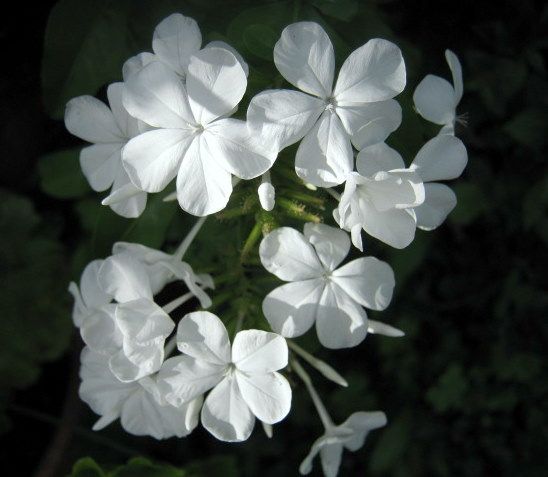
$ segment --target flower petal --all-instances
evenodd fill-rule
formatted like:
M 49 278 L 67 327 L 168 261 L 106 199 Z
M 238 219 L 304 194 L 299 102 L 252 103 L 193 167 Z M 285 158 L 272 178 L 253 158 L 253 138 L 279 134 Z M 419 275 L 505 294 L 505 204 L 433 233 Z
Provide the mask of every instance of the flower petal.
M 141 298 L 148 298 L 152 300 L 152 295 L 149 278 L 143 265 L 130 256 L 125 254 L 118 254 L 105 259 L 99 270 L 99 280 L 105 292 L 113 296 L 116 301 L 122 303 Z
M 437 183 L 427 183 L 425 186 L 425 199 L 424 203 L 414 209 L 417 220 L 417 227 L 423 230 L 429 231 L 434 229 L 441 225 L 451 211 L 453 210 L 457 203 L 457 198 L 453 191 L 446 185 Z
M 356 160 L 356 168 L 360 175 L 366 177 L 370 177 L 381 171 L 390 171 L 394 169 L 400 169 L 405 168 L 405 164 L 400 154 L 394 149 L 383 143 L 379 143 L 362 149 L 358 154 Z
M 163 20 L 157 25 L 154 31 L 152 45 L 153 50 L 159 59 L 171 67 L 179 75 L 184 76 L 187 70 L 191 55 L 199 51 L 201 46 L 202 40 L 201 32 L 195 20 L 178 13 L 174 13 Z
M 370 235 L 395 248 L 400 249 L 407 247 L 414 240 L 416 225 L 416 218 L 414 214 L 409 213 L 410 209 L 392 209 L 380 212 L 370 203 L 364 202 L 362 212 L 364 221 L 362 225 L 364 230 Z
M 240 53 L 233 47 L 229 44 L 223 41 L 216 40 L 208 43 L 204 48 L 218 48 L 225 49 L 232 53 L 236 58 L 242 67 L 242 68 L 247 78 L 249 74 L 249 67 Z
M 203 133 L 193 140 L 184 157 L 177 175 L 177 200 L 184 211 L 196 216 L 205 216 L 220 211 L 226 206 L 232 192 L 231 174 L 218 165 Z
M 452 74 L 453 84 L 455 96 L 455 104 L 457 105 L 460 101 L 462 97 L 463 93 L 463 87 L 462 68 L 459 60 L 455 53 L 448 49 L 445 52 L 446 60 L 448 64 Z
M 129 139 L 139 134 L 139 121 L 131 116 L 129 114 L 123 105 L 123 93 L 125 86 L 123 82 L 118 82 L 109 85 L 107 89 L 107 95 L 109 102 L 110 108 L 120 131 L 121 131 L 124 137 Z
M 81 337 L 86 345 L 95 352 L 107 355 L 111 355 L 117 352 L 122 345 L 122 336 L 115 322 L 115 315 L 116 305 L 112 304 L 105 306 L 100 310 L 96 310 L 88 315 L 83 322 L 80 328 Z
M 95 413 L 102 415 L 119 413 L 122 405 L 127 399 L 139 386 L 135 383 L 124 383 L 119 381 L 109 370 L 107 357 L 93 351 L 86 347 L 82 350 L 80 374 L 81 383 L 78 392 L 81 399 L 88 404 Z
M 247 123 L 250 130 L 267 143 L 274 144 L 280 150 L 300 140 L 313 126 L 325 108 L 324 102 L 316 98 L 298 91 L 282 90 L 266 90 L 253 97 L 248 107 L 247 114 Z
M 325 282 L 320 279 L 312 279 L 285 284 L 273 290 L 264 298 L 262 306 L 263 312 L 273 331 L 280 334 L 285 337 L 292 338 L 300 336 L 307 332 L 312 326 L 315 320 L 318 304 L 322 295 Z
M 153 437 L 156 439 L 165 439 L 174 436 L 183 437 L 189 434 L 197 425 L 197 417 L 199 410 L 199 400 L 197 403 L 193 402 L 179 408 L 174 407 L 170 405 L 160 404 L 150 392 L 142 388 L 131 396 L 123 405 L 121 416 L 121 422 L 122 426 L 128 433 L 140 436 L 144 435 Z
M 299 232 L 289 227 L 281 227 L 276 229 L 264 237 L 260 245 L 259 252 L 260 258 L 263 265 L 269 272 L 274 274 L 279 278 L 286 281 L 290 281 L 305 280 L 322 276 L 325 271 L 319 260 L 315 251 L 307 239 Z
M 98 308 L 109 303 L 113 297 L 104 291 L 99 282 L 99 270 L 104 261 L 105 260 L 94 260 L 85 267 L 80 280 L 80 290 L 83 302 L 87 308 Z
M 400 49 L 392 42 L 381 39 L 372 39 L 361 47 L 352 52 L 341 67 L 333 95 L 338 102 L 345 103 L 359 103 L 384 101 L 392 98 L 402 92 L 406 83 L 406 74 L 404 61 Z
M 131 182 L 127 173 L 120 162 L 118 173 L 115 178 L 111 193 L 102 202 L 103 205 L 107 204 L 114 212 L 123 217 L 128 218 L 135 218 L 140 216 L 146 207 L 147 197 L 147 193 L 136 187 Z
M 334 271 L 331 279 L 338 285 L 354 300 L 361 305 L 373 310 L 384 310 L 389 304 L 391 300 L 395 283 L 394 273 L 392 269 L 388 264 L 373 257 L 363 257 L 352 261 L 337 270 Z
M 220 365 L 196 359 L 190 356 L 179 356 L 166 360 L 163 364 L 158 375 L 158 385 L 161 393 L 167 402 L 174 406 L 178 407 L 191 400 L 203 394 L 218 384 L 223 378 L 223 374 L 226 369 L 226 365 Z
M 232 349 L 232 362 L 236 365 L 237 369 L 247 373 L 269 373 L 278 370 L 287 366 L 288 360 L 288 348 L 285 340 L 281 335 L 260 330 L 245 330 L 237 333 L 234 339 Z
M 175 327 L 174 323 L 167 313 L 163 311 L 161 307 L 148 298 L 140 298 L 126 303 L 119 304 L 116 309 L 116 322 L 120 330 L 124 337 L 124 341 L 136 342 L 144 344 L 153 340 L 162 339 L 162 343 L 171 333 Z
M 347 233 L 337 228 L 322 224 L 306 223 L 303 231 L 304 235 L 313 246 L 321 262 L 327 270 L 332 271 L 341 263 L 348 254 L 350 247 L 350 240 Z
M 442 125 L 450 123 L 455 119 L 455 110 L 456 106 L 455 95 L 455 91 L 448 81 L 440 77 L 432 75 L 427 75 L 419 84 L 416 88 L 413 95 L 413 99 L 415 107 L 419 114 L 425 119 L 431 122 Z
M 295 167 L 297 175 L 307 182 L 320 187 L 329 187 L 340 184 L 345 181 L 347 175 L 353 168 L 353 155 L 350 137 L 344 128 L 337 114 L 331 110 L 326 110 L 322 115 L 314 127 L 304 138 L 300 144 L 296 154 Z
M 384 142 L 390 134 L 396 130 L 401 124 L 402 114 L 401 107 L 397 101 L 390 99 L 390 100 L 371 103 L 357 104 L 351 103 L 344 105 L 338 104 L 336 110 L 346 130 L 351 136 L 352 143 L 358 150 L 371 145 Z
M 328 348 L 333 349 L 349 348 L 357 345 L 362 342 L 367 333 L 367 316 L 364 310 L 355 302 L 335 283 L 330 283 L 324 290 L 318 306 L 316 325 L 319 340 L 322 345 Z
M 225 365 L 231 361 L 231 352 L 228 334 L 224 325 L 220 319 L 212 313 L 205 311 L 189 313 L 183 317 L 179 323 L 177 331 L 177 344 L 180 351 L 198 360 L 204 361 L 218 365 Z
M 125 83 L 125 88 L 123 92 L 123 104 L 130 115 L 152 126 L 160 128 L 187 128 L 189 124 L 195 124 L 185 87 L 180 77 L 167 66 L 160 61 L 152 61 L 141 70 L 128 78 Z
M 248 374 L 240 372 L 236 372 L 236 379 L 242 396 L 244 400 L 256 417 L 267 424 L 273 424 L 279 422 L 285 418 L 289 412 L 291 407 L 292 393 L 291 388 L 287 380 L 280 374 L 276 372 L 264 374 Z
M 242 99 L 247 86 L 247 79 L 244 71 L 240 63 L 233 53 L 223 48 L 208 48 L 202 50 L 191 57 L 186 82 L 190 104 L 197 122 L 204 126 L 216 119 L 232 111 Z
M 142 134 L 129 141 L 124 148 L 122 154 L 124 166 L 133 184 L 146 192 L 161 192 L 176 176 L 183 157 L 195 139 L 192 131 L 187 129 L 157 129 Z
M 201 421 L 203 426 L 214 436 L 221 441 L 230 442 L 238 442 L 246 440 L 250 435 L 254 426 L 255 418 L 242 396 L 235 378 L 225 378 L 210 392 L 205 401 L 201 414 Z
M 320 456 L 324 477 L 336 477 L 339 469 L 342 458 L 343 448 L 342 444 L 333 444 L 321 447 L 320 452 Z
M 80 153 L 80 164 L 83 173 L 92 188 L 96 191 L 100 192 L 106 190 L 112 185 L 121 162 L 121 150 L 125 143 L 109 143 L 105 144 L 96 144 L 83 148 Z
M 229 118 L 216 121 L 208 127 L 204 137 L 207 142 L 213 158 L 223 169 L 242 179 L 251 179 L 259 176 L 271 168 L 277 156 L 277 148 L 271 148 L 261 142 L 260 138 L 252 134 L 244 121 Z
M 325 447 L 329 446 L 333 446 L 340 447 L 342 453 L 342 445 L 340 442 L 341 439 L 337 436 L 329 436 L 324 434 L 314 442 L 308 454 L 305 458 L 300 465 L 299 470 L 300 474 L 305 475 L 309 474 L 312 470 L 312 464 L 313 460 L 320 451 Z M 336 477 L 336 472 L 332 477 Z
M 421 177 L 424 182 L 449 180 L 458 178 L 462 173 L 467 163 L 467 153 L 466 148 L 460 139 L 450 135 L 439 135 L 430 140 L 420 149 L 410 167 L 410 169 L 415 170 Z
M 359 449 L 363 446 L 367 434 L 372 430 L 386 426 L 387 420 L 385 413 L 381 411 L 365 412 L 361 411 L 352 414 L 340 427 L 344 427 L 352 429 L 356 432 L 353 437 L 344 443 L 344 447 L 353 452 Z
M 313 22 L 300 22 L 289 25 L 285 28 L 274 48 L 274 61 L 277 68 L 285 79 L 296 87 L 310 94 L 326 99 L 331 96 L 334 75 L 335 61 L 333 46 L 328 36 L 321 26 Z
M 114 143 L 125 142 L 125 138 L 123 134 L 120 130 L 110 109 L 101 101 L 91 96 L 86 95 L 74 98 L 69 101 L 66 106 L 64 118 L 65 126 L 70 133 L 90 143 Z
M 150 63 L 154 61 L 158 61 L 158 57 L 152 53 L 146 52 L 142 52 L 132 57 L 125 61 L 122 68 L 122 76 L 124 81 L 127 81 L 133 74 L 137 73 Z
M 418 174 L 411 170 L 405 169 L 400 170 L 393 170 L 389 172 L 382 171 L 375 174 L 371 179 L 367 179 L 363 187 L 366 192 L 368 198 L 379 212 L 383 212 L 395 208 L 400 209 L 418 206 L 424 201 L 424 184 Z

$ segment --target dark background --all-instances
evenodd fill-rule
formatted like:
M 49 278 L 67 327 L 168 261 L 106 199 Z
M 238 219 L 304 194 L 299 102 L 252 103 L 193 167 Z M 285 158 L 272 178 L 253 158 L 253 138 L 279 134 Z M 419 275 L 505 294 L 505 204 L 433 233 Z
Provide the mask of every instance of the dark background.
M 351 387 L 343 390 L 317 379 L 321 393 L 338 422 L 357 410 L 382 409 L 388 414 L 389 426 L 372 434 L 363 450 L 343 458 L 340 475 L 404 476 L 505 475 L 545 476 L 548 442 L 546 349 L 546 261 L 548 185 L 546 165 L 548 86 L 546 55 L 548 44 L 548 7 L 535 1 L 469 2 L 362 2 L 301 2 L 298 19 L 308 19 L 312 10 L 345 41 L 335 45 L 338 59 L 375 35 L 393 39 L 402 47 L 408 68 L 408 88 L 401 100 L 409 126 L 391 139 L 408 160 L 434 131 L 411 110 L 410 95 L 425 73 L 451 78 L 442 53 L 446 47 L 455 51 L 463 63 L 465 94 L 458 113 L 468 113 L 468 126 L 456 131 L 468 147 L 469 164 L 462 178 L 453 184 L 460 203 L 444 225 L 430 234 L 419 232 L 412 246 L 399 252 L 371 243 L 370 251 L 390 261 L 396 272 L 397 287 L 393 305 L 380 318 L 407 331 L 404 339 L 370 337 L 360 347 L 335 353 L 317 351 L 347 377 Z M 297 381 L 292 412 L 267 441 L 259 426 L 248 443 L 236 445 L 218 443 L 199 427 L 188 439 L 161 442 L 126 435 L 116 423 L 98 434 L 90 431 L 95 416 L 77 399 L 79 338 L 72 328 L 67 282 L 78 277 L 87 260 L 105 255 L 118 230 L 127 226 L 116 222 L 112 236 L 90 235 L 98 198 L 88 190 L 81 176 L 52 171 L 50 153 L 80 145 L 43 104 L 41 70 L 46 26 L 54 1 L 13 4 L 14 11 L 3 15 L 0 33 L 3 71 L 0 80 L 0 427 L 2 434 L 0 473 L 7 476 L 64 476 L 78 459 L 89 455 L 108 470 L 137 454 L 185 468 L 192 462 L 194 475 L 297 475 L 297 467 L 320 430 L 308 397 Z M 152 28 L 165 14 L 177 11 L 197 19 L 204 34 L 219 33 L 241 50 L 233 20 L 244 13 L 260 23 L 265 12 L 245 13 L 260 2 L 171 1 L 157 3 L 136 0 L 136 18 L 143 18 L 149 9 Z M 261 41 L 254 42 L 253 30 L 245 39 L 249 51 L 241 51 L 258 74 L 257 90 L 271 66 L 260 47 L 275 41 L 281 30 L 274 19 L 267 29 L 258 22 Z M 161 236 L 147 237 L 152 244 L 174 246 L 185 223 L 172 212 Z M 75 24 L 95 9 L 109 8 L 117 2 L 84 0 L 72 12 Z M 270 8 L 294 12 L 294 2 L 263 2 Z M 62 52 L 50 48 L 49 65 L 63 62 Z M 95 53 L 108 59 L 110 52 L 101 45 Z M 137 42 L 135 53 L 151 47 Z M 105 94 L 100 88 L 78 94 Z M 61 198 L 58 188 L 69 191 Z

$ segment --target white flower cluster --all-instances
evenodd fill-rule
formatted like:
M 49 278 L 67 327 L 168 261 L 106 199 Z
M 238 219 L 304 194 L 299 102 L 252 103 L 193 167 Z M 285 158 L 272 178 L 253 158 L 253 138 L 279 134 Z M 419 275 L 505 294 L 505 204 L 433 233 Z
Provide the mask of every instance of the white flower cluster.
M 100 417 L 93 429 L 100 429 L 118 418 L 129 433 L 163 438 L 187 436 L 200 422 L 215 438 L 230 442 L 248 439 L 258 418 L 267 433 L 290 412 L 292 391 L 281 371 L 287 367 L 302 379 L 326 429 L 300 467 L 301 474 L 310 473 L 314 456 L 319 453 L 325 476 L 337 476 L 343 449 L 359 450 L 368 432 L 387 423 L 383 412 L 354 412 L 342 425 L 334 425 L 300 359 L 339 385 L 348 385 L 335 370 L 291 341 L 315 325 L 319 343 L 332 350 L 360 345 L 368 333 L 397 337 L 404 332 L 368 317 L 365 309 L 384 311 L 391 301 L 396 277 L 388 264 L 368 255 L 342 264 L 353 245 L 363 252 L 362 231 L 393 247 L 402 249 L 412 242 L 417 228 L 432 230 L 439 226 L 456 204 L 456 196 L 443 182 L 460 176 L 467 162 L 466 148 L 454 134 L 457 107 L 463 93 L 461 65 L 450 50 L 445 53 L 453 76 L 453 87 L 445 80 L 429 74 L 414 93 L 415 109 L 426 119 L 442 126 L 440 133 L 424 145 L 407 168 L 400 154 L 384 142 L 402 123 L 401 107 L 393 98 L 404 90 L 407 74 L 400 49 L 388 40 L 372 39 L 349 55 L 335 79 L 335 57 L 332 43 L 321 25 L 307 21 L 286 26 L 274 48 L 274 62 L 281 75 L 300 91 L 282 89 L 263 91 L 251 99 L 245 120 L 230 118 L 245 94 L 249 69 L 242 57 L 225 42 L 212 42 L 203 47 L 200 30 L 194 20 L 175 13 L 159 23 L 154 33 L 151 53 L 140 53 L 123 65 L 123 81 L 107 87 L 109 107 L 91 96 L 77 97 L 67 104 L 65 121 L 68 131 L 93 144 L 81 150 L 82 171 L 95 191 L 112 190 L 102 202 L 124 217 L 137 217 L 145 210 L 147 193 L 161 192 L 176 178 L 176 197 L 183 210 L 201 217 L 173 255 L 138 244 L 118 242 L 107 259 L 92 261 L 83 272 L 79 287 L 71 282 L 69 289 L 75 300 L 73 318 L 86 345 L 82 354 L 80 395 Z M 214 289 L 212 276 L 196 274 L 182 258 L 207 216 L 225 208 L 237 180 L 262 177 L 258 190 L 260 203 L 267 212 L 275 208 L 275 190 L 269 172 L 281 150 L 296 143 L 295 172 L 310 189 L 323 188 L 337 201 L 332 214 L 339 227 L 307 222 L 302 233 L 285 225 L 266 234 L 259 247 L 259 257 L 266 270 L 285 282 L 265 296 L 261 308 L 272 331 L 242 330 L 239 319 L 232 341 L 220 317 L 206 311 L 193 311 L 175 322 L 171 315 L 184 303 L 196 297 L 203 310 L 212 305 L 206 290 Z M 162 306 L 154 300 L 167 284 L 177 281 L 185 285 L 189 292 Z M 342 195 L 331 188 L 344 185 Z M 170 357 L 176 348 L 182 354 Z

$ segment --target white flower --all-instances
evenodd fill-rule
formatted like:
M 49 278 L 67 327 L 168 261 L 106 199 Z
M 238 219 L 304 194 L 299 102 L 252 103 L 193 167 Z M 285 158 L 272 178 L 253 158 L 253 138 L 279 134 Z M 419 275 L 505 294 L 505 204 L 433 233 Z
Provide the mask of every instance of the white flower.
M 453 85 L 443 78 L 433 75 L 427 75 L 418 85 L 413 95 L 414 104 L 416 109 L 422 117 L 429 121 L 443 126 L 439 134 L 454 134 L 454 126 L 457 119 L 456 109 L 463 95 L 463 87 L 462 70 L 461 65 L 456 55 L 450 50 L 446 50 L 445 53 L 446 60 L 452 73 Z
M 362 306 L 375 310 L 384 310 L 390 302 L 395 283 L 393 272 L 389 265 L 373 257 L 358 258 L 337 269 L 349 252 L 350 241 L 346 232 L 326 225 L 309 223 L 304 225 L 304 235 L 290 227 L 282 227 L 274 230 L 262 240 L 259 251 L 262 264 L 267 270 L 288 283 L 277 288 L 268 294 L 263 301 L 263 312 L 273 330 L 285 337 L 297 337 L 309 330 L 315 322 L 319 340 L 324 346 L 335 349 L 356 346 L 365 338 L 368 330 L 367 316 Z
M 387 421 L 385 414 L 379 410 L 372 412 L 357 412 L 353 414 L 345 421 L 341 425 L 328 428 L 323 436 L 317 439 L 314 443 L 309 453 L 301 464 L 299 470 L 301 474 L 305 475 L 310 473 L 312 469 L 312 461 L 319 452 L 323 471 L 325 477 L 336 477 L 340 466 L 343 450 L 345 448 L 351 452 L 355 452 L 363 446 L 367 434 L 372 430 L 385 426 Z
M 122 242 L 118 242 L 113 245 L 112 251 L 113 255 L 122 254 L 128 254 L 143 265 L 149 278 L 153 295 L 157 294 L 163 289 L 165 285 L 177 279 L 183 280 L 189 289 L 199 300 L 202 307 L 207 308 L 211 305 L 211 301 L 208 295 L 199 287 L 214 289 L 214 283 L 212 277 L 208 274 L 195 274 L 190 266 L 175 256 L 137 243 Z
M 164 359 L 164 342 L 175 326 L 168 314 L 154 302 L 150 281 L 145 268 L 128 254 L 118 254 L 105 259 L 98 272 L 99 282 L 103 290 L 114 298 L 117 304 L 112 304 L 84 320 L 81 327 L 81 334 L 84 341 L 94 351 L 108 356 L 110 369 L 119 380 L 126 382 L 134 381 L 158 371 Z
M 262 92 L 253 98 L 248 109 L 248 128 L 264 137 L 268 137 L 281 149 L 304 138 L 297 151 L 295 165 L 297 174 L 305 181 L 316 186 L 329 187 L 344 182 L 348 173 L 353 170 L 353 157 L 351 141 L 359 149 L 368 145 L 384 141 L 390 133 L 398 127 L 401 121 L 401 107 L 392 98 L 404 90 L 406 79 L 405 68 L 400 49 L 391 42 L 375 38 L 353 52 L 342 65 L 336 84 L 333 89 L 335 58 L 332 44 L 324 30 L 318 24 L 311 22 L 298 22 L 285 28 L 274 50 L 274 60 L 279 71 L 286 80 L 304 92 L 285 90 L 274 90 Z
M 232 190 L 231 174 L 246 179 L 256 177 L 270 168 L 277 154 L 277 150 L 265 150 L 257 139 L 248 132 L 245 122 L 223 117 L 232 112 L 243 96 L 247 83 L 244 70 L 233 54 L 226 49 L 212 47 L 200 51 L 191 56 L 185 86 L 179 76 L 162 63 L 155 60 L 127 79 L 124 95 L 124 104 L 130 114 L 159 129 L 142 134 L 129 141 L 123 151 L 123 160 L 127 171 L 133 183 L 147 192 L 160 192 L 177 176 L 177 197 L 182 208 L 191 214 L 202 216 L 217 212 L 225 207 Z
M 153 61 L 160 61 L 169 67 L 180 76 L 184 78 L 187 72 L 191 56 L 200 50 L 202 42 L 202 37 L 199 27 L 194 19 L 176 13 L 167 17 L 156 26 L 153 36 L 152 47 L 154 54 L 146 52 L 141 53 L 131 58 L 124 63 L 123 70 L 124 81 L 128 79 L 131 75 L 139 71 L 145 66 Z M 203 48 L 217 47 L 229 50 L 237 57 L 247 77 L 249 70 L 248 65 L 234 48 L 222 41 L 212 41 Z
M 183 437 L 189 434 L 196 426 L 198 422 L 198 413 L 201 406 L 200 398 L 176 408 L 163 401 L 154 377 L 147 377 L 133 383 L 122 383 L 110 372 L 107 357 L 94 352 L 88 348 L 84 348 L 81 355 L 80 377 L 82 381 L 79 390 L 80 398 L 90 406 L 93 411 L 101 416 L 92 429 L 100 430 L 120 417 L 122 427 L 128 432 L 135 435 L 148 435 L 158 439 L 163 439 L 174 436 Z
M 80 288 L 73 281 L 69 285 L 68 290 L 73 295 L 74 301 L 72 316 L 73 321 L 76 327 L 80 327 L 86 318 L 110 303 L 112 300 L 112 296 L 104 292 L 100 286 L 98 280 L 98 271 L 104 260 L 94 260 L 85 267 L 80 280 Z
M 256 418 L 267 424 L 280 422 L 288 414 L 291 404 L 291 389 L 286 379 L 276 371 L 286 366 L 288 361 L 288 349 L 284 338 L 276 334 L 257 330 L 247 330 L 238 332 L 231 347 L 226 329 L 218 317 L 208 312 L 195 312 L 187 315 L 179 323 L 177 335 L 177 348 L 186 355 L 167 359 L 159 373 L 158 383 L 167 402 L 176 406 L 183 405 L 212 389 L 205 400 L 201 415 L 202 425 L 218 439 L 230 442 L 246 440 L 252 432 Z
M 358 154 L 356 162 L 357 172 L 349 174 L 338 208 L 334 212 L 334 218 L 343 229 L 351 232 L 353 244 L 359 249 L 363 250 L 361 230 L 393 247 L 401 249 L 410 244 L 415 236 L 416 220 L 413 209 L 424 202 L 424 187 L 421 177 L 411 169 L 406 169 L 402 157 L 394 150 L 382 142 L 364 149 Z
M 420 149 L 409 169 L 416 171 L 425 183 L 425 201 L 420 205 L 413 209 L 416 216 L 418 228 L 429 231 L 435 229 L 441 224 L 456 205 L 457 201 L 455 194 L 448 186 L 437 182 L 459 178 L 467 164 L 467 151 L 461 140 L 451 135 L 439 135 L 429 141 Z
M 129 218 L 138 217 L 143 211 L 146 205 L 147 194 L 131 183 L 121 161 L 121 151 L 128 140 L 146 130 L 146 126 L 129 115 L 122 103 L 122 98 L 124 87 L 124 83 L 115 83 L 108 86 L 107 92 L 110 108 L 96 98 L 86 95 L 71 99 L 66 105 L 65 116 L 65 125 L 68 131 L 80 138 L 93 144 L 82 149 L 80 156 L 80 164 L 83 172 L 90 185 L 94 190 L 100 192 L 111 187 L 111 193 L 103 202 L 119 215 Z

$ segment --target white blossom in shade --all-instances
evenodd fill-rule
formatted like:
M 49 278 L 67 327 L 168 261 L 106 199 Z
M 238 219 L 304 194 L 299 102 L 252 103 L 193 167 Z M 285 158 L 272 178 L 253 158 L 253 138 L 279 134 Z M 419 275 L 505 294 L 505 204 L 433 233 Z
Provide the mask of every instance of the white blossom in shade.
M 244 70 L 233 54 L 225 49 L 213 47 L 202 50 L 191 56 L 185 85 L 178 76 L 161 62 L 152 62 L 127 80 L 124 95 L 124 105 L 131 114 L 159 129 L 144 133 L 129 141 L 123 151 L 124 165 L 133 183 L 147 192 L 160 192 L 177 176 L 177 197 L 182 209 L 194 215 L 203 216 L 219 211 L 225 207 L 232 191 L 232 174 L 243 179 L 249 179 L 259 176 L 271 167 L 277 155 L 277 150 L 263 147 L 263 142 L 249 132 L 245 122 L 223 117 L 233 111 L 243 96 L 247 83 Z
M 393 272 L 389 265 L 373 257 L 359 258 L 339 267 L 351 248 L 347 232 L 326 225 L 307 223 L 303 234 L 289 227 L 282 227 L 274 230 L 262 240 L 259 251 L 262 264 L 267 270 L 288 283 L 276 288 L 265 297 L 262 306 L 263 312 L 273 330 L 285 337 L 292 338 L 305 334 L 315 323 L 319 341 L 326 347 L 334 349 L 357 346 L 365 337 L 368 330 L 367 315 L 363 307 L 375 310 L 384 310 L 390 303 L 395 283 Z
M 453 85 L 443 78 L 433 75 L 427 75 L 418 85 L 413 95 L 414 104 L 416 109 L 422 117 L 429 121 L 443 126 L 439 134 L 454 134 L 454 128 L 457 117 L 456 110 L 463 94 L 463 89 L 462 68 L 458 57 L 450 50 L 445 50 L 445 56 L 452 75 Z
M 159 439 L 165 439 L 173 436 L 182 437 L 186 436 L 197 426 L 199 411 L 202 402 L 200 397 L 179 407 L 170 406 L 162 397 L 157 385 L 155 377 L 146 377 L 134 382 L 126 383 L 119 381 L 112 373 L 109 368 L 108 358 L 85 347 L 81 355 L 80 377 L 82 381 L 79 388 L 80 398 L 90 406 L 93 411 L 101 416 L 92 429 L 100 430 L 119 418 L 124 429 L 131 434 L 138 435 L 146 435 Z
M 123 66 L 123 73 L 124 81 L 150 63 L 154 61 L 162 62 L 180 76 L 184 78 L 188 71 L 190 57 L 201 49 L 202 37 L 199 27 L 195 20 L 178 13 L 175 13 L 167 17 L 158 24 L 154 31 L 152 45 L 154 53 L 144 52 L 137 55 L 126 61 Z M 242 57 L 233 47 L 222 41 L 214 41 L 207 44 L 204 48 L 219 47 L 232 52 L 240 63 L 247 77 L 249 71 L 249 67 Z
M 122 103 L 122 98 L 124 87 L 124 83 L 115 83 L 108 86 L 107 93 L 110 108 L 98 99 L 87 95 L 74 98 L 67 103 L 65 113 L 65 126 L 70 133 L 93 144 L 82 149 L 80 156 L 80 164 L 83 172 L 91 187 L 96 191 L 101 192 L 111 188 L 110 195 L 103 201 L 103 205 L 109 205 L 114 212 L 126 218 L 134 218 L 139 216 L 146 206 L 147 194 L 132 184 L 123 166 L 121 158 L 121 150 L 130 139 L 147 129 L 148 127 L 128 114 Z
M 409 169 L 416 171 L 425 183 L 425 198 L 424 203 L 413 209 L 416 216 L 418 228 L 429 231 L 435 229 L 441 224 L 456 205 L 457 201 L 455 194 L 447 185 L 437 182 L 459 178 L 467 164 L 467 151 L 461 140 L 451 135 L 446 134 L 437 136 L 430 140 L 420 149 Z
M 251 130 L 274 143 L 281 149 L 304 138 L 297 149 L 295 166 L 297 174 L 306 182 L 316 186 L 329 187 L 344 182 L 348 173 L 353 170 L 353 155 L 351 142 L 358 148 L 384 141 L 401 123 L 401 106 L 392 99 L 404 89 L 406 80 L 405 65 L 399 48 L 391 42 L 381 39 L 373 39 L 353 52 L 343 64 L 334 87 L 335 58 L 332 42 L 319 24 L 311 22 L 298 22 L 285 28 L 274 49 L 274 61 L 279 71 L 287 81 L 302 91 L 286 90 L 271 90 L 262 92 L 253 98 L 248 109 L 248 126 Z
M 72 316 L 73 321 L 76 327 L 80 327 L 85 319 L 107 305 L 112 301 L 112 296 L 104 292 L 100 286 L 98 280 L 98 271 L 104 260 L 94 260 L 85 267 L 80 280 L 80 287 L 74 282 L 70 283 L 68 289 L 74 298 L 74 302 Z
M 406 169 L 402 157 L 383 142 L 360 150 L 356 162 L 357 171 L 349 174 L 338 208 L 334 212 L 334 218 L 343 229 L 351 232 L 352 242 L 358 249 L 363 250 L 361 230 L 391 246 L 400 249 L 409 245 L 414 239 L 417 222 L 413 209 L 424 202 L 425 188 L 421 177 L 414 169 Z
M 112 251 L 113 255 L 124 254 L 128 254 L 143 265 L 149 278 L 153 295 L 157 294 L 163 289 L 165 285 L 178 279 L 183 280 L 189 289 L 199 300 L 202 307 L 206 308 L 211 305 L 211 301 L 208 295 L 204 291 L 204 289 L 215 289 L 212 277 L 208 274 L 195 274 L 191 267 L 187 263 L 183 262 L 176 256 L 136 243 L 122 242 L 118 242 L 113 245 Z
M 360 449 L 363 445 L 367 436 L 370 431 L 385 426 L 387 422 L 385 414 L 379 410 L 372 412 L 357 412 L 353 414 L 345 421 L 341 425 L 326 429 L 326 433 L 315 441 L 309 453 L 301 464 L 299 470 L 302 475 L 306 475 L 310 473 L 312 469 L 312 462 L 315 456 L 319 453 L 323 472 L 325 477 L 336 477 L 340 466 L 343 450 L 344 449 L 354 452 Z
M 267 424 L 273 424 L 283 420 L 290 410 L 292 393 L 288 382 L 278 371 L 286 366 L 288 361 L 288 348 L 284 338 L 276 334 L 258 330 L 245 330 L 237 333 L 231 346 L 226 329 L 218 317 L 208 312 L 195 312 L 186 315 L 178 325 L 177 346 L 184 355 L 166 360 L 158 375 L 158 384 L 166 401 L 175 406 L 184 405 L 211 389 L 205 400 L 201 413 L 201 423 L 209 432 L 222 441 L 233 442 L 246 440 L 252 432 L 256 418 Z
M 167 313 L 154 302 L 150 281 L 144 266 L 127 254 L 118 254 L 104 260 L 98 272 L 98 280 L 102 289 L 113 298 L 117 303 L 108 305 L 84 320 L 80 328 L 82 339 L 93 351 L 108 358 L 110 370 L 120 380 L 126 382 L 134 381 L 158 371 L 164 359 L 164 344 L 175 325 Z

